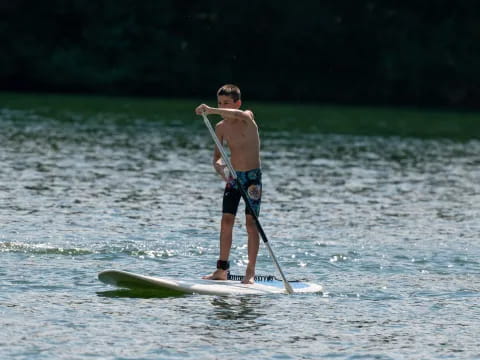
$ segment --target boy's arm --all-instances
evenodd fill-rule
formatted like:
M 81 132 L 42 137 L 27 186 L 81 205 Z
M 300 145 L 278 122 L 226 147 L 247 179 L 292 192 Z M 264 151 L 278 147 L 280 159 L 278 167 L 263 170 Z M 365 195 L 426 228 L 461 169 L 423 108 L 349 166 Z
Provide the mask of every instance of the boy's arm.
M 253 113 L 249 110 L 244 111 L 237 109 L 220 108 L 216 108 L 210 107 L 204 104 L 198 106 L 196 110 L 197 114 L 202 114 L 203 112 L 208 115 L 213 114 L 219 115 L 227 119 L 236 119 L 244 121 L 249 121 L 253 120 Z
M 252 112 L 248 110 L 244 111 L 237 109 L 214 108 L 208 108 L 210 109 L 205 112 L 208 114 L 214 114 L 219 115 L 226 119 L 234 119 L 244 121 L 250 121 L 254 118 Z

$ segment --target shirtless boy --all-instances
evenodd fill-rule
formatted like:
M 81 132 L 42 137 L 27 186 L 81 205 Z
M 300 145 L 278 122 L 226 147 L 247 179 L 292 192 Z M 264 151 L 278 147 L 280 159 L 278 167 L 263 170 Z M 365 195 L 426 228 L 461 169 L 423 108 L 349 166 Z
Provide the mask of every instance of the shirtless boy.
M 258 128 L 251 110 L 241 110 L 241 96 L 240 89 L 234 85 L 228 84 L 221 87 L 217 92 L 218 108 L 210 107 L 204 104 L 199 105 L 195 110 L 196 114 L 201 115 L 202 113 L 220 115 L 223 119 L 216 125 L 215 132 L 222 145 L 225 141 L 231 151 L 231 163 L 237 174 L 238 178 L 248 195 L 252 207 L 258 216 L 260 208 L 262 189 L 260 163 L 260 142 Z M 222 161 L 220 152 L 215 145 L 213 157 L 213 165 L 215 170 L 226 182 L 223 200 L 220 239 L 220 253 L 217 268 L 212 274 L 204 277 L 206 279 L 227 280 L 229 265 L 229 258 L 232 242 L 232 233 L 241 194 L 234 179 L 225 173 L 226 166 Z M 248 237 L 248 263 L 243 283 L 253 283 L 257 256 L 259 248 L 259 234 L 253 217 L 246 207 L 246 226 Z

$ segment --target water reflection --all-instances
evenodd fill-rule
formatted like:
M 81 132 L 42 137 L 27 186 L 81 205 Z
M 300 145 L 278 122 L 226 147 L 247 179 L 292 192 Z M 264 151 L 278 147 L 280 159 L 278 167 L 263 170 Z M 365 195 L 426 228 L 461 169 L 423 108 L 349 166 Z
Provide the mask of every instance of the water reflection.
M 145 299 L 158 298 L 174 298 L 186 296 L 178 293 L 167 292 L 159 290 L 149 289 L 117 289 L 115 290 L 110 290 L 97 292 L 96 294 L 101 297 L 112 298 L 141 298 Z
M 227 321 L 236 331 L 240 332 L 257 330 L 266 325 L 266 324 L 258 320 L 267 314 L 264 308 L 266 302 L 261 299 L 266 297 L 243 296 L 237 297 L 218 297 L 213 297 L 210 302 L 213 307 L 212 320 L 219 321 Z

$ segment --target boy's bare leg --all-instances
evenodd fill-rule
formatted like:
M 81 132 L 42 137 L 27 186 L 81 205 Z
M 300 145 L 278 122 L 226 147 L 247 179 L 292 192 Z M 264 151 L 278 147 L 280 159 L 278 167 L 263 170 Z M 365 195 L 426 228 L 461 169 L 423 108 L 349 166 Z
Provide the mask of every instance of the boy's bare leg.
M 246 217 L 246 225 L 248 237 L 248 257 L 249 263 L 248 263 L 244 279 L 241 283 L 248 284 L 254 284 L 255 269 L 257 257 L 259 249 L 259 235 L 257 227 L 255 222 L 252 216 L 247 214 Z
M 228 261 L 229 255 L 231 249 L 232 243 L 232 238 L 233 228 L 235 220 L 235 215 L 226 213 L 222 215 L 220 237 L 220 252 L 219 259 L 223 261 Z M 216 280 L 227 280 L 228 274 L 228 270 L 218 269 L 218 268 L 211 274 L 203 277 L 203 279 Z

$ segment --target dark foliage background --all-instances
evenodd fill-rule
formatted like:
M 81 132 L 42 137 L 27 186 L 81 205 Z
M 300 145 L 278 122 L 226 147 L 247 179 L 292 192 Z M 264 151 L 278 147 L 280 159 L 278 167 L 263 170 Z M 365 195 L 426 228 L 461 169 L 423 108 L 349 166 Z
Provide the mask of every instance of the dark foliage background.
M 130 0 L 43 0 L 0 0 L 0 90 L 66 92 L 177 97 L 203 97 L 214 92 L 223 83 L 237 83 L 249 99 L 301 102 L 429 106 L 480 107 L 480 1 L 350 1 L 328 0 L 318 1 L 246 0 L 242 1 Z

